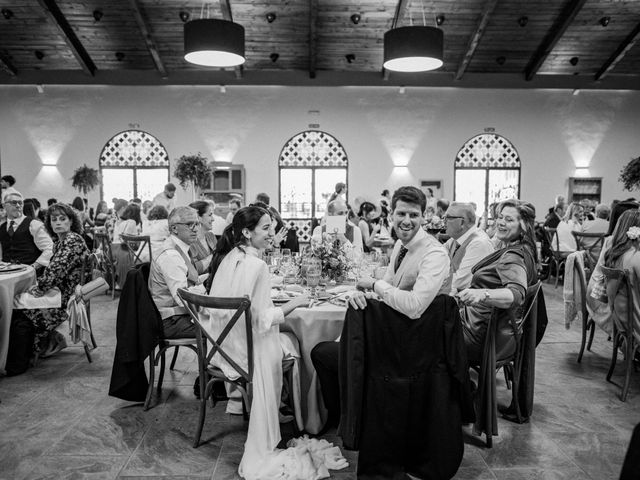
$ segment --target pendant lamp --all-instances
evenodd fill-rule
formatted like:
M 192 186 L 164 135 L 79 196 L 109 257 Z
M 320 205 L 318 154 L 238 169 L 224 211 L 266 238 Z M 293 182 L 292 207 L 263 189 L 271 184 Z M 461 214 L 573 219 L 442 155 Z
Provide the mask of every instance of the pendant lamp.
M 244 27 L 231 21 L 205 18 L 190 21 L 184 24 L 184 38 L 185 60 L 196 65 L 216 67 L 233 67 L 245 63 L 245 34 Z
M 406 26 L 387 31 L 384 35 L 384 60 L 383 67 L 388 70 L 402 72 L 420 72 L 432 70 L 439 68 L 443 65 L 443 32 L 440 28 L 425 26 Z

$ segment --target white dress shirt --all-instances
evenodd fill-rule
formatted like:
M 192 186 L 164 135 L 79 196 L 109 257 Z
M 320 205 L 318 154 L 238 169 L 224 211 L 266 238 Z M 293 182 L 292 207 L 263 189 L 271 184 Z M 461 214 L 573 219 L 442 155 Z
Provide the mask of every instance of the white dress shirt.
M 396 273 L 395 268 L 395 260 L 399 253 L 402 242 L 397 241 L 390 259 L 389 265 L 382 280 L 377 280 L 374 285 L 374 290 L 387 305 L 413 319 L 419 319 L 438 293 L 449 293 L 450 287 L 447 281 L 450 273 L 450 261 L 447 251 L 440 242 L 420 228 L 412 240 L 405 246 L 408 250 Z
M 227 224 L 226 220 L 220 216 L 213 214 L 212 217 L 212 226 L 211 230 L 213 234 L 217 236 L 221 236 L 223 234 L 225 227 L 226 229 Z
M 472 267 L 482 259 L 495 251 L 491 240 L 486 233 L 473 225 L 471 228 L 457 239 L 450 238 L 445 245 L 447 249 L 454 240 L 460 245 L 464 244 L 471 235 L 476 234 L 472 240 L 467 244 L 465 253 L 456 271 L 452 272 L 452 295 L 470 286 L 472 277 Z
M 165 207 L 169 214 L 175 207 L 175 196 L 172 198 L 168 198 L 163 191 L 158 194 L 154 197 L 153 202 L 154 206 L 159 205 Z
M 34 262 L 45 267 L 49 265 L 49 261 L 53 254 L 53 241 L 49 235 L 44 225 L 40 220 L 33 219 L 29 225 L 29 231 L 37 248 L 41 251 L 41 255 Z M 7 218 L 5 228 L 8 229 L 12 219 L 14 222 L 14 231 L 18 229 L 18 228 L 27 217 L 23 215 L 14 219 Z
M 572 220 L 568 221 L 570 222 L 562 221 L 557 225 L 556 234 L 559 240 L 559 251 L 564 252 L 572 252 L 577 250 L 577 246 L 576 241 L 571 232 L 573 231 L 582 232 L 582 225 Z M 555 234 L 552 243 L 552 247 L 555 251 L 557 244 Z

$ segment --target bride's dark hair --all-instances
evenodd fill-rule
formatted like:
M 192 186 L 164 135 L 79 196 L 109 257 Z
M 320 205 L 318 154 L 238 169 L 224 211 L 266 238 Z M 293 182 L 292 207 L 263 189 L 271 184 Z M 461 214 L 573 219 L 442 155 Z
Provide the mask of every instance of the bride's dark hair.
M 217 243 L 209 268 L 209 276 L 205 284 L 207 292 L 210 290 L 213 279 L 218 268 L 223 259 L 234 247 L 247 245 L 247 240 L 242 233 L 245 228 L 251 231 L 254 230 L 264 215 L 272 216 L 269 211 L 261 207 L 251 205 L 239 209 L 235 214 L 231 224 L 227 225 L 220 239 Z

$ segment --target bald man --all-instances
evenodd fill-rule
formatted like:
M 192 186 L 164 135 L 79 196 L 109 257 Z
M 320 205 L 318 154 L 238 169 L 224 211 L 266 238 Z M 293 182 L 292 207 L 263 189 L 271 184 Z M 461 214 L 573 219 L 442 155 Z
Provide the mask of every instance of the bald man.
M 342 198 L 338 198 L 328 203 L 327 208 L 327 216 L 343 216 L 345 219 L 345 233 L 337 235 L 340 240 L 348 245 L 352 245 L 356 251 L 363 252 L 363 244 L 361 230 L 347 219 L 348 208 L 346 203 Z M 326 220 L 323 219 L 323 221 L 320 226 L 316 227 L 313 231 L 312 240 L 317 242 L 321 241 L 323 234 L 333 232 L 327 232 L 326 225 Z

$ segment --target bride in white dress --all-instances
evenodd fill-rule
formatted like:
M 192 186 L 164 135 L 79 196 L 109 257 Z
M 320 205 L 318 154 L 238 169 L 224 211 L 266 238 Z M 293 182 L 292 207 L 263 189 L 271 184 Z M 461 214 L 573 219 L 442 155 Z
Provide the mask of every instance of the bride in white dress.
M 243 456 L 239 468 L 239 475 L 248 480 L 276 479 L 305 480 L 328 477 L 327 468 L 338 469 L 348 465 L 338 449 L 325 441 L 310 440 L 305 438 L 292 440 L 290 448 L 283 450 L 276 449 L 280 439 L 279 410 L 282 386 L 282 360 L 287 348 L 281 344 L 279 326 L 284 320 L 284 316 L 300 306 L 308 304 L 309 296 L 302 295 L 276 308 L 270 298 L 270 278 L 267 264 L 260 259 L 259 252 L 270 245 L 273 235 L 271 215 L 264 209 L 253 205 L 237 211 L 231 224 L 227 226 L 217 248 L 211 267 L 213 278 L 210 291 L 215 297 L 237 297 L 248 295 L 251 301 L 254 357 L 253 394 L 247 439 Z M 240 366 L 247 370 L 246 334 L 243 322 L 239 320 L 224 341 L 225 349 Z M 216 339 L 233 312 L 212 310 L 201 318 L 202 326 Z M 217 354 L 212 361 L 228 376 L 237 377 L 237 372 Z

